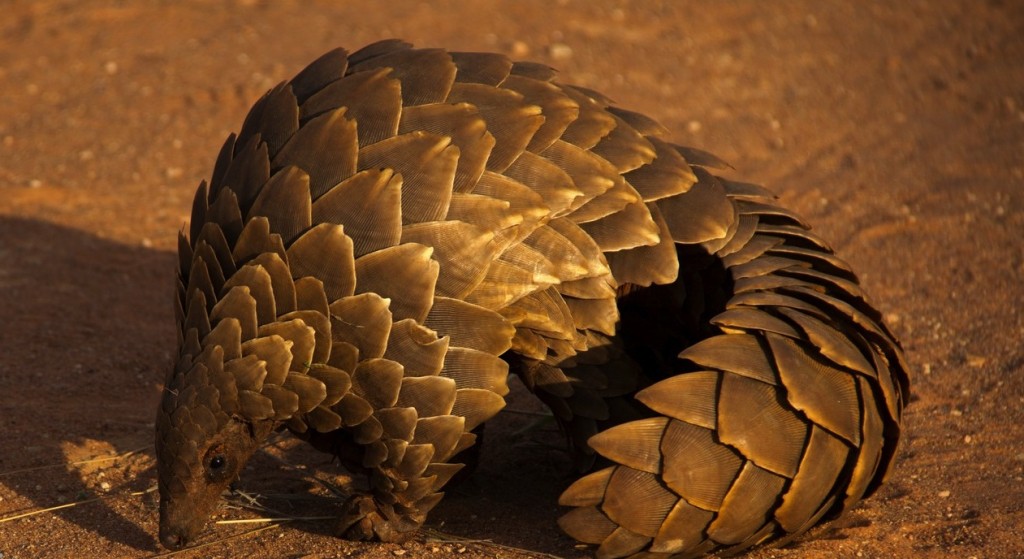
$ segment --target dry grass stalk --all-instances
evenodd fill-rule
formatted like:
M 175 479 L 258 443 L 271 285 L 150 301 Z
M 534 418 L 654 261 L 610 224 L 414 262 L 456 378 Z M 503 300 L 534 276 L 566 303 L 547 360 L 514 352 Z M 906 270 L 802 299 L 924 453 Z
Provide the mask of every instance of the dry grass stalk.
M 156 490 L 156 485 L 144 491 L 137 491 L 124 494 L 111 494 L 73 502 L 46 508 L 31 511 L 0 518 L 0 523 L 4 523 L 15 520 L 31 516 L 91 503 L 115 498 L 140 496 Z

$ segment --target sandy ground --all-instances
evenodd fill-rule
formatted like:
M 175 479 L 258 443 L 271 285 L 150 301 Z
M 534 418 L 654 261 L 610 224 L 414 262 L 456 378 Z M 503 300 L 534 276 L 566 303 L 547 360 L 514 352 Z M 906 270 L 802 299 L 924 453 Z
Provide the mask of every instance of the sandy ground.
M 531 3 L 515 1 L 262 2 L 7 0 L 0 19 L 0 557 L 159 557 L 152 449 L 152 417 L 175 340 L 170 302 L 176 231 L 185 223 L 195 185 L 209 174 L 219 145 L 261 93 L 327 49 L 396 36 L 427 46 L 498 51 L 558 66 L 566 80 L 603 91 L 623 105 L 650 114 L 674 130 L 674 140 L 713 151 L 735 165 L 735 177 L 767 184 L 813 223 L 854 266 L 904 344 L 915 374 L 904 443 L 888 485 L 852 513 L 792 547 L 754 551 L 751 557 L 1024 557 L 1024 287 L 1024 68 L 1024 4 L 1016 1 L 841 2 L 820 0 L 634 3 L 606 1 Z M 548 426 L 534 427 L 536 404 L 520 393 L 489 434 L 481 471 L 451 492 L 428 521 L 432 531 L 404 546 L 348 543 L 332 538 L 328 521 L 302 521 L 247 534 L 259 525 L 218 525 L 201 540 L 210 546 L 175 554 L 181 557 L 484 557 L 587 556 L 555 528 L 557 492 L 568 483 L 566 457 Z M 283 440 L 256 458 L 239 488 L 286 516 L 320 516 L 338 503 L 312 479 L 337 480 L 329 461 Z M 256 513 L 228 508 L 225 518 L 253 518 Z M 17 515 L 63 504 L 74 506 L 15 519 Z

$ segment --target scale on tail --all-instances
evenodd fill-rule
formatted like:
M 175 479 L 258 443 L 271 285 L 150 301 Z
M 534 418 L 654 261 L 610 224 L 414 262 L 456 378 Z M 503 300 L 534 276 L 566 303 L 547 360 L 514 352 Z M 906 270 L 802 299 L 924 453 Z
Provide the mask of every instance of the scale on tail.
M 183 548 L 201 532 L 220 495 L 269 433 L 283 426 L 369 479 L 369 491 L 352 497 L 339 519 L 339 532 L 348 538 L 396 541 L 412 535 L 439 500 L 481 424 L 502 409 L 511 371 L 548 405 L 566 433 L 585 475 L 563 492 L 561 528 L 581 542 L 596 544 L 598 557 L 687 557 L 713 551 L 735 552 L 766 541 L 783 541 L 850 507 L 882 483 L 897 445 L 909 378 L 899 345 L 868 302 L 849 267 L 763 188 L 717 177 L 722 162 L 709 153 L 670 144 L 665 129 L 646 116 L 619 108 L 597 92 L 560 83 L 549 67 L 486 53 L 453 53 L 386 40 L 352 53 L 334 49 L 260 99 L 217 157 L 211 181 L 197 190 L 188 235 L 180 234 L 177 297 L 179 357 L 167 380 L 156 423 L 161 542 Z

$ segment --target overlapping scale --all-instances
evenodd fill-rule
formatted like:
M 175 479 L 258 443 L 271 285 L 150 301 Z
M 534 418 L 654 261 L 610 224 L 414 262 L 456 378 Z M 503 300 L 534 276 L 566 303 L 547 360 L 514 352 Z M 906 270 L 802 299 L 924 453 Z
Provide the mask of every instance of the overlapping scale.
M 358 280 L 356 287 L 356 294 L 373 293 L 390 300 L 390 309 L 396 320 L 411 318 L 420 323 L 424 320 L 430 309 L 439 272 L 438 262 L 432 259 L 433 248 L 413 243 L 408 243 L 387 248 L 363 256 L 356 260 L 355 267 Z
M 435 287 L 437 295 L 462 299 L 483 280 L 497 251 L 493 243 L 494 236 L 492 232 L 483 227 L 459 221 L 431 221 L 404 226 L 402 230 L 402 242 L 430 246 L 433 250 L 432 257 L 439 265 L 439 273 Z
M 470 191 L 482 175 L 496 141 L 490 132 L 476 105 L 468 103 L 436 103 L 434 104 L 406 107 L 402 111 L 399 127 L 399 134 L 414 131 L 425 131 L 439 136 L 451 138 L 452 142 L 458 149 L 459 153 L 452 190 L 457 193 Z
M 312 203 L 311 212 L 313 222 L 323 224 L 337 224 L 351 240 L 354 256 L 358 257 L 399 243 L 401 236 L 401 198 L 402 178 L 391 170 L 367 169 L 344 179 Z
M 320 115 L 305 123 L 281 149 L 271 163 L 274 169 L 293 167 L 302 170 L 308 177 L 308 198 L 316 199 L 342 180 L 350 176 L 356 171 L 357 155 L 359 150 L 356 127 L 356 121 L 348 119 L 347 108 L 342 107 Z M 328 158 L 317 155 L 324 150 L 332 156 Z M 269 190 L 269 185 L 264 190 Z
M 650 537 L 656 536 L 667 515 L 680 498 L 666 488 L 655 474 L 620 465 L 613 473 L 605 489 L 605 496 L 602 509 L 610 519 L 634 533 Z
M 347 74 L 342 78 L 332 82 L 309 97 L 300 107 L 300 115 L 305 121 L 342 108 L 347 120 L 358 123 L 358 146 L 362 147 L 376 143 L 397 134 L 402 104 L 400 82 L 390 76 L 391 72 L 389 68 L 375 68 Z
M 507 79 L 512 68 L 512 62 L 506 57 L 497 53 L 475 52 L 451 52 L 450 56 L 457 69 L 455 81 L 461 83 L 476 83 L 497 86 Z
M 417 131 L 386 139 L 359 150 L 359 170 L 374 169 L 390 169 L 402 176 L 401 199 L 401 215 L 403 224 L 442 220 L 446 216 L 452 193 L 460 152 L 457 146 L 453 145 L 450 137 Z
M 403 365 L 406 376 L 430 376 L 437 375 L 446 364 L 450 341 L 446 338 L 439 338 L 433 330 L 422 326 L 412 319 L 404 319 L 392 324 L 384 357 L 392 360 Z
M 494 144 L 487 159 L 486 168 L 491 171 L 502 172 L 523 153 L 531 139 L 544 122 L 540 107 L 526 102 L 521 94 L 508 89 L 497 88 L 483 84 L 467 83 L 454 84 L 447 99 L 448 103 L 465 103 L 476 108 L 486 122 L 488 132 L 494 138 Z
M 441 49 L 399 49 L 363 60 L 350 58 L 349 73 L 375 68 L 391 68 L 391 75 L 402 84 L 402 105 L 413 106 L 444 101 L 448 96 L 455 78 L 457 69 L 449 54 Z

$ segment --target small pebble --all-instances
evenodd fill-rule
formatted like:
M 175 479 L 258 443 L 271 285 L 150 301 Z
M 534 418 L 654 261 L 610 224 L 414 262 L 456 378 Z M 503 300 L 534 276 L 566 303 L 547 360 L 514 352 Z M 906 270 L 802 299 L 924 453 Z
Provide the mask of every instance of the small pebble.
M 938 493 L 938 497 L 943 498 L 947 498 L 951 495 L 951 491 L 949 490 L 943 490 Z
M 402 549 L 397 549 L 392 551 L 392 554 L 398 556 L 402 556 L 406 554 L 406 550 Z
M 561 61 L 566 60 L 572 57 L 573 51 L 571 47 L 563 43 L 555 43 L 549 47 L 549 54 L 553 60 Z
M 964 443 L 970 444 L 972 441 L 973 440 L 971 435 L 965 435 L 963 439 Z
M 525 56 L 529 54 L 530 50 L 528 44 L 522 41 L 514 41 L 511 46 L 511 53 L 514 58 L 520 58 Z

